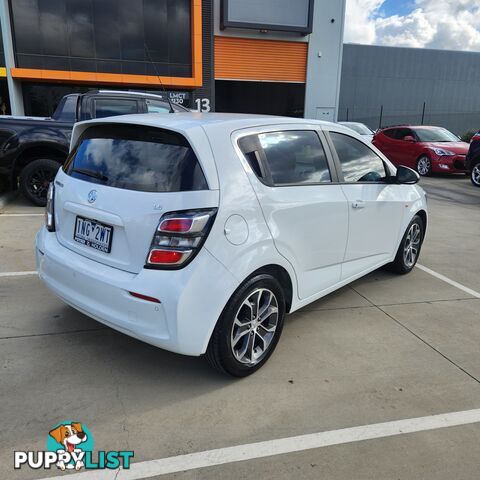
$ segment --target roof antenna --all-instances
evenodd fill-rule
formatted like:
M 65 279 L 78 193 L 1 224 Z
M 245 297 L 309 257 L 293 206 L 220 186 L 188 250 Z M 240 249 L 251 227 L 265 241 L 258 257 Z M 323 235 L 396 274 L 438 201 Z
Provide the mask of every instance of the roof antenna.
M 169 113 L 175 113 L 171 100 L 167 92 L 159 74 L 156 66 L 152 59 L 147 45 L 144 41 L 145 50 L 147 54 L 149 62 L 151 63 L 154 68 L 155 72 L 163 91 L 165 94 L 170 108 Z

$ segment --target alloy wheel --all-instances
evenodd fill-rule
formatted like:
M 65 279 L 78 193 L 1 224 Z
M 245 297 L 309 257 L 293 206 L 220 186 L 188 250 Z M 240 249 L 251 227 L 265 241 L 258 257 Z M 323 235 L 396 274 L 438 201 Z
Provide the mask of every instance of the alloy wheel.
M 279 316 L 278 302 L 276 297 L 272 291 L 264 288 L 258 288 L 248 295 L 238 310 L 232 326 L 231 335 L 231 346 L 232 352 L 236 360 L 244 364 L 254 365 L 260 362 L 267 353 L 274 337 L 277 328 Z
M 37 169 L 31 176 L 29 182 L 29 188 L 32 195 L 40 199 L 46 198 L 47 192 L 49 185 L 55 178 L 56 172 L 46 169 Z
M 413 223 L 410 227 L 405 242 L 403 256 L 404 262 L 406 267 L 410 269 L 415 265 L 419 252 L 421 241 L 421 227 L 417 223 Z
M 472 181 L 475 185 L 480 186 L 480 163 L 477 163 L 472 170 L 471 177 Z
M 427 157 L 422 157 L 418 160 L 417 169 L 419 174 L 423 176 L 427 176 L 430 171 L 431 166 L 430 161 Z

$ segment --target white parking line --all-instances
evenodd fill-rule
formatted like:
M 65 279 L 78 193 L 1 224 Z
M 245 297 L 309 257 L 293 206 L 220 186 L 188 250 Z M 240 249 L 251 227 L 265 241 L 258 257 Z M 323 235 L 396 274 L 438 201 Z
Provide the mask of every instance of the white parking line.
M 463 291 L 468 294 L 480 299 L 480 293 L 465 286 L 453 280 L 422 265 L 418 264 L 417 263 L 416 267 L 425 272 L 451 285 Z
M 37 275 L 38 272 L 36 271 L 23 271 L 19 272 L 0 272 L 0 277 L 11 277 L 20 276 Z
M 19 217 L 38 216 L 43 216 L 46 214 L 42 213 L 0 213 L 0 218 L 5 217 Z
M 131 464 L 130 470 L 107 470 L 87 471 L 67 476 L 55 476 L 44 480 L 56 480 L 62 478 L 72 480 L 111 480 L 115 478 L 119 480 L 139 480 L 156 476 L 214 466 L 314 449 L 330 446 L 407 434 L 475 423 L 480 422 L 480 409 L 456 412 L 374 424 L 266 441 L 229 447 Z

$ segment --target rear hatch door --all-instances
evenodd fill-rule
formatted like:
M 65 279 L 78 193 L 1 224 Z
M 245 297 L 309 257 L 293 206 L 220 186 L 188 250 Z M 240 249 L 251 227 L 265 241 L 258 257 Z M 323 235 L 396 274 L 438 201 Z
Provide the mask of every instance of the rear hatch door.
M 216 208 L 219 200 L 218 190 L 210 190 L 198 156 L 184 135 L 168 130 L 145 126 L 112 123 L 108 124 L 92 125 L 83 132 L 71 153 L 64 167 L 58 173 L 55 183 L 55 210 L 56 234 L 59 242 L 68 249 L 98 262 L 133 273 L 138 273 L 144 267 L 155 231 L 163 214 L 168 212 L 204 208 Z

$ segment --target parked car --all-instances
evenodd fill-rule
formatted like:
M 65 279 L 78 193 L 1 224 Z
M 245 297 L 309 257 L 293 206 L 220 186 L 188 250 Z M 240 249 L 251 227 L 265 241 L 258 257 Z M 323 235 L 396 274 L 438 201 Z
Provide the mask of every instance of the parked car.
M 358 122 L 350 122 L 344 121 L 346 122 L 338 122 L 338 123 L 351 129 L 363 137 L 365 141 L 372 142 L 374 135 L 374 131 L 372 130 L 366 125 L 362 123 Z
M 467 155 L 465 164 L 467 172 L 474 186 L 480 187 L 480 130 L 472 138 L 470 144 L 469 150 Z
M 82 94 L 72 94 L 64 97 L 51 118 L 31 117 L 0 116 L 0 183 L 7 188 L 19 188 L 25 197 L 35 205 L 44 206 L 46 202 L 47 187 L 68 155 L 71 133 L 74 123 L 78 121 L 134 113 L 167 113 L 170 109 L 168 102 L 159 96 L 140 92 L 98 90 Z M 188 110 L 178 105 L 173 105 L 173 109 L 177 112 Z
M 285 313 L 291 313 L 385 264 L 400 274 L 410 272 L 418 259 L 427 224 L 427 209 L 424 191 L 416 185 L 419 175 L 406 167 L 395 168 L 376 148 L 370 146 L 351 130 L 335 124 L 311 120 L 227 114 L 180 113 L 172 116 L 135 115 L 78 123 L 73 130 L 71 155 L 49 188 L 46 221 L 36 237 L 36 259 L 39 276 L 51 290 L 72 307 L 121 332 L 170 351 L 197 356 L 204 354 L 215 368 L 235 376 L 246 376 L 261 367 L 273 352 L 282 331 Z
M 421 176 L 429 176 L 432 172 L 455 173 L 465 173 L 465 158 L 470 144 L 461 141 L 459 137 L 444 128 L 428 126 L 397 126 L 380 129 L 375 135 L 372 143 L 389 158 L 394 165 L 404 165 L 415 169 Z

